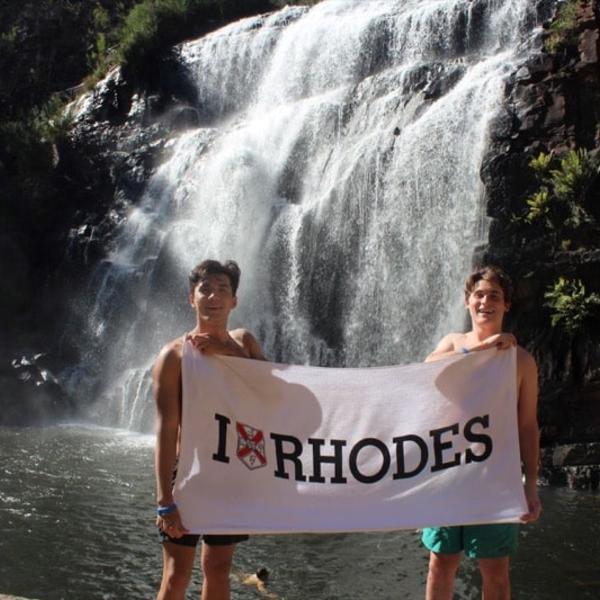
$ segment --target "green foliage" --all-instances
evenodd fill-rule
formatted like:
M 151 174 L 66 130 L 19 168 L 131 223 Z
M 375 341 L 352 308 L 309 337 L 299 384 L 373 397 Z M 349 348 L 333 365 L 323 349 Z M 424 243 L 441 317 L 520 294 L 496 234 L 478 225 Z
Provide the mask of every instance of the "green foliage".
M 550 212 L 550 196 L 548 188 L 543 187 L 543 188 L 529 197 L 526 201 L 529 208 L 528 212 L 525 218 L 526 221 L 530 223 L 543 218 L 547 218 Z M 551 221 L 548 226 L 552 226 Z
M 90 71 L 84 81 L 84 87 L 89 90 L 107 73 L 110 68 L 118 62 L 117 49 L 119 29 L 129 9 L 129 1 L 127 5 L 122 2 L 115 2 L 109 11 L 100 5 L 93 10 L 90 32 L 93 41 L 88 47 L 87 61 Z
M 572 201 L 585 193 L 598 173 L 598 162 L 592 158 L 589 152 L 586 149 L 570 150 L 564 158 L 560 160 L 560 167 L 550 171 L 551 180 L 554 192 L 558 199 L 566 201 Z
M 550 26 L 549 34 L 545 41 L 545 47 L 548 52 L 555 53 L 569 46 L 577 43 L 577 11 L 580 1 L 578 0 L 567 0 L 560 8 L 557 13 L 556 17 Z
M 535 172 L 542 176 L 547 173 L 551 163 L 553 157 L 552 153 L 548 154 L 541 152 L 538 156 L 531 159 L 529 165 Z
M 79 88 L 78 84 L 87 74 L 86 87 L 91 87 L 114 65 L 125 62 L 132 73 L 141 79 L 156 67 L 156 60 L 170 45 L 192 36 L 201 35 L 214 28 L 236 19 L 276 8 L 274 0 L 89 0 L 78 2 L 70 0 L 8 0 L 0 3 L 0 147 L 0 179 L 8 183 L 0 189 L 1 200 L 10 199 L 16 209 L 27 206 L 26 200 L 48 196 L 53 174 L 53 145 L 67 135 L 71 118 L 63 112 L 66 98 Z M 56 96 L 57 89 L 66 91 Z
M 107 39 L 106 34 L 100 32 L 97 37 L 95 45 L 96 47 L 96 52 L 98 56 L 106 56 L 108 49 Z
M 110 28 L 111 22 L 110 16 L 107 10 L 103 7 L 99 5 L 94 8 L 92 15 L 94 29 L 100 31 L 106 32 Z
M 65 90 L 75 85 L 84 78 L 90 67 L 87 57 L 97 34 L 93 14 L 101 14 L 98 10 L 104 6 L 105 13 L 112 15 L 115 3 L 104 0 L 88 0 L 75 2 L 71 0 L 3 0 L 0 5 L 0 119 L 4 121 L 15 120 L 46 101 L 58 90 Z M 124 0 L 131 4 L 135 0 Z M 99 23 L 104 20 L 98 15 Z
M 17 120 L 0 121 L 0 166 L 5 169 L 6 182 L 4 208 L 17 213 L 31 211 L 30 219 L 35 216 L 33 206 L 43 203 L 43 199 L 49 192 L 54 169 L 55 151 L 52 146 L 66 136 L 72 121 L 65 111 L 65 103 L 58 95 L 54 95 L 45 103 L 35 108 Z
M 3 177 L 3 184 L 0 188 L 0 210 L 4 224 L 12 224 L 14 228 L 25 233 L 37 229 L 38 224 L 45 221 L 46 211 L 51 210 L 46 199 L 53 194 L 52 178 L 53 164 L 53 154 L 51 144 L 40 139 L 38 131 L 30 120 L 0 122 L 0 173 Z
M 526 198 L 526 206 L 521 214 L 513 217 L 511 221 L 515 229 L 523 234 L 523 241 L 534 239 L 543 243 L 545 250 L 551 254 L 555 252 L 576 252 L 581 248 L 596 247 L 600 236 L 596 193 L 600 171 L 600 151 L 589 152 L 584 149 L 572 149 L 559 158 L 549 154 L 541 153 L 530 160 L 529 164 L 538 182 L 538 188 Z M 546 289 L 544 306 L 549 307 L 552 327 L 558 327 L 570 336 L 575 335 L 600 312 L 600 293 L 586 293 L 585 285 L 580 279 L 560 277 Z
M 0 139 L 2 150 L 2 161 L 7 168 L 7 172 L 11 173 L 16 172 L 21 175 L 27 170 L 31 171 L 32 178 L 47 170 L 51 163 L 51 154 L 47 143 L 42 141 L 33 120 L 21 120 L 0 122 Z
M 546 301 L 545 305 L 551 309 L 551 323 L 553 327 L 559 326 L 570 335 L 578 333 L 586 323 L 598 315 L 600 308 L 600 295 L 596 293 L 587 293 L 584 284 L 580 279 L 571 280 L 561 277 L 543 294 Z
M 17 25 L 13 25 L 8 31 L 0 33 L 0 47 L 4 50 L 9 50 L 15 46 L 18 40 L 19 31 L 19 27 Z
M 145 62 L 154 58 L 157 53 L 174 41 L 177 37 L 178 27 L 186 14 L 187 4 L 186 0 L 145 0 L 133 8 L 126 17 L 120 31 L 118 43 L 118 59 L 124 64 L 137 70 L 143 68 Z
M 568 239 L 563 239 L 560 244 L 561 250 L 566 251 L 567 251 L 571 248 L 572 244 L 572 240 Z
M 549 154 L 542 153 L 529 162 L 529 166 L 533 169 L 540 184 L 540 188 L 526 199 L 528 210 L 524 219 L 529 225 L 540 221 L 548 230 L 574 229 L 585 223 L 593 223 L 594 219 L 586 207 L 586 194 L 600 172 L 600 162 L 597 156 L 584 149 L 570 150 L 560 161 Z
M 220 24 L 254 14 L 278 8 L 276 0 L 143 0 L 132 8 L 124 19 L 117 36 L 117 60 L 131 74 L 146 75 L 154 70 L 154 63 L 167 48 L 188 38 L 204 34 Z
M 38 107 L 33 108 L 30 118 L 32 127 L 42 142 L 46 141 L 54 143 L 66 137 L 69 129 L 72 123 L 72 117 L 69 113 L 65 111 L 66 103 L 58 94 L 54 94 L 47 102 Z

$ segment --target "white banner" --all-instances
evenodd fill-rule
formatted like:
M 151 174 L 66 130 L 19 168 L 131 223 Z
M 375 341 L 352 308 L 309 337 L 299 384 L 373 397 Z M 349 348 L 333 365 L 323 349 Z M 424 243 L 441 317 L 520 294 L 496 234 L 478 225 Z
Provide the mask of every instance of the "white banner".
M 388 530 L 428 526 L 517 521 L 527 510 L 522 486 L 517 427 L 516 377 L 516 350 L 479 352 L 430 363 L 370 369 L 342 369 L 295 366 L 227 357 L 203 357 L 186 342 L 183 353 L 182 435 L 175 494 L 184 525 L 193 533 L 266 533 Z

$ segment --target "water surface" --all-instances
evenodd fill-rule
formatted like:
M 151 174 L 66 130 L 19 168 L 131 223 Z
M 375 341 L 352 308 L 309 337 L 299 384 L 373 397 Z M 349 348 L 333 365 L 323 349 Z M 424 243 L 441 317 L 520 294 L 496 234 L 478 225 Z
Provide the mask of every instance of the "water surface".
M 152 438 L 118 430 L 75 426 L 0 430 L 0 592 L 45 600 L 129 600 L 153 598 L 160 579 L 160 550 L 153 527 L 153 495 Z M 248 573 L 264 565 L 271 573 L 270 590 L 282 600 L 363 600 L 422 599 L 428 558 L 414 530 L 385 533 L 318 535 L 256 536 L 238 548 L 235 563 L 236 573 Z M 542 494 L 545 510 L 540 524 L 522 528 L 521 543 L 512 572 L 515 599 L 583 599 L 600 598 L 600 495 L 560 489 L 543 489 Z M 468 561 L 459 573 L 456 597 L 462 600 L 479 598 L 479 579 L 473 563 Z M 260 598 L 260 594 L 233 578 L 232 599 Z M 197 571 L 187 598 L 197 598 L 201 578 Z

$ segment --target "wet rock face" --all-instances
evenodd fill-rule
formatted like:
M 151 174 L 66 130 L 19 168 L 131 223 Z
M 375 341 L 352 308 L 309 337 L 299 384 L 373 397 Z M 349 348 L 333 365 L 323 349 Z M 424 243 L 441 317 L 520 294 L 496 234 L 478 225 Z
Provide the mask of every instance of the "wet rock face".
M 36 424 L 42 424 L 70 418 L 76 413 L 76 405 L 65 391 L 56 377 L 49 367 L 48 357 L 42 354 L 37 354 L 32 356 L 21 356 L 13 359 L 9 365 L 5 364 L 0 369 L 0 382 L 3 392 L 1 397 L 0 426 L 8 426 Z
M 5 287 L 0 295 L 0 322 L 4 325 L 4 320 L 9 316 L 19 312 L 22 305 L 26 303 L 31 294 L 30 279 L 29 275 L 30 269 L 27 256 L 22 246 L 16 236 L 5 233 L 0 233 L 0 256 L 10 257 L 10 260 L 0 260 L 0 277 L 4 281 L 10 281 L 11 285 Z
M 567 485 L 575 489 L 597 490 L 600 486 L 600 443 L 559 445 L 545 450 L 542 455 L 542 462 L 541 477 L 547 483 L 553 485 Z
M 37 353 L 48 353 L 52 358 L 52 372 L 60 374 L 61 368 L 77 362 L 78 348 L 65 330 L 80 331 L 90 306 L 82 298 L 89 297 L 90 274 L 110 252 L 117 229 L 133 206 L 137 204 L 154 169 L 165 157 L 165 144 L 172 132 L 197 125 L 198 115 L 194 103 L 193 90 L 182 67 L 168 55 L 158 67 L 160 85 L 146 90 L 135 89 L 116 69 L 95 89 L 71 106 L 74 123 L 68 139 L 60 143 L 57 149 L 56 175 L 64 200 L 61 206 L 62 217 L 44 243 L 43 261 L 31 265 L 11 235 L 0 235 L 0 250 L 12 260 L 2 262 L 2 278 L 14 283 L 0 301 L 1 316 L 13 315 L 37 297 L 29 318 L 36 322 L 8 323 L 14 334 L 0 346 L 0 379 L 3 387 L 1 424 L 39 423 L 68 417 L 74 411 L 69 399 L 58 382 L 42 379 L 50 367 L 10 363 L 15 360 L 28 360 Z
M 71 178 L 76 177 L 70 189 L 80 197 L 80 207 L 70 228 L 94 227 L 96 237 L 107 241 L 111 231 L 120 221 L 118 217 L 139 200 L 146 182 L 162 159 L 165 143 L 171 133 L 198 124 L 198 113 L 195 105 L 195 93 L 184 67 L 171 55 L 157 66 L 159 87 L 145 90 L 134 89 L 118 69 L 113 70 L 101 84 L 71 107 L 75 120 L 70 142 L 63 150 L 64 168 Z
M 167 152 L 165 144 L 172 133 L 198 124 L 198 113 L 193 104 L 193 95 L 185 74 L 177 63 L 168 57 L 160 67 L 165 73 L 160 88 L 142 91 L 134 89 L 123 77 L 120 71 L 115 70 L 90 94 L 82 98 L 71 109 L 76 118 L 70 141 L 62 155 L 64 169 L 69 175 L 70 189 L 76 198 L 77 209 L 67 231 L 67 258 L 75 270 L 95 264 L 109 251 L 115 231 L 130 209 L 138 203 L 145 188 L 145 184 Z
M 560 247 L 560 232 L 539 232 L 539 236 L 523 233 L 515 223 L 515 215 L 523 214 L 526 198 L 540 187 L 527 163 L 541 152 L 552 153 L 559 157 L 572 148 L 583 148 L 600 153 L 600 1 L 590 0 L 581 3 L 577 24 L 578 44 L 561 49 L 554 56 L 542 52 L 516 73 L 507 90 L 507 111 L 496 120 L 491 131 L 492 143 L 482 169 L 482 177 L 486 187 L 488 214 L 492 217 L 488 247 L 480 253 L 482 260 L 503 265 L 514 275 L 516 291 L 509 321 L 520 342 L 531 350 L 538 361 L 541 387 L 540 414 L 543 444 L 547 447 L 544 466 L 545 477 L 552 483 L 561 483 L 584 488 L 597 488 L 600 469 L 600 457 L 597 450 L 589 451 L 589 443 L 600 438 L 600 328 L 592 323 L 574 336 L 567 335 L 558 328 L 551 329 L 549 309 L 544 306 L 544 292 L 560 276 L 585 280 L 587 292 L 597 291 L 600 284 L 600 235 L 589 235 L 582 229 L 568 236 L 580 236 L 573 248 Z M 589 192 L 590 197 L 600 193 L 600 182 L 596 180 L 595 189 Z M 571 446 L 578 441 L 584 446 Z
M 78 215 L 80 219 L 85 216 L 92 217 L 77 226 L 97 226 L 101 224 L 93 219 L 103 218 L 111 207 L 119 211 L 119 205 L 135 203 L 142 191 L 146 178 L 151 174 L 155 161 L 168 132 L 156 118 L 158 100 L 156 96 L 137 93 L 130 89 L 118 71 L 114 71 L 91 95 L 80 100 L 73 109 L 77 114 L 70 144 L 65 153 L 64 159 L 68 164 L 69 172 L 79 172 L 85 180 L 80 182 L 94 200 L 93 207 L 98 214 Z M 90 201 L 82 203 L 84 210 L 90 205 Z M 115 197 L 121 201 L 114 206 Z

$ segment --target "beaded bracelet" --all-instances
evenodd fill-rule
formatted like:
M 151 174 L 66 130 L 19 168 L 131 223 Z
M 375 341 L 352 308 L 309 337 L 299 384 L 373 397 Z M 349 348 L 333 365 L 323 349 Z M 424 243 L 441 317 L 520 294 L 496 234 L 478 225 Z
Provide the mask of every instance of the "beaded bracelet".
M 158 516 L 162 517 L 172 513 L 176 511 L 177 509 L 177 504 L 173 502 L 165 506 L 160 506 L 160 504 L 157 508 L 157 512 Z

